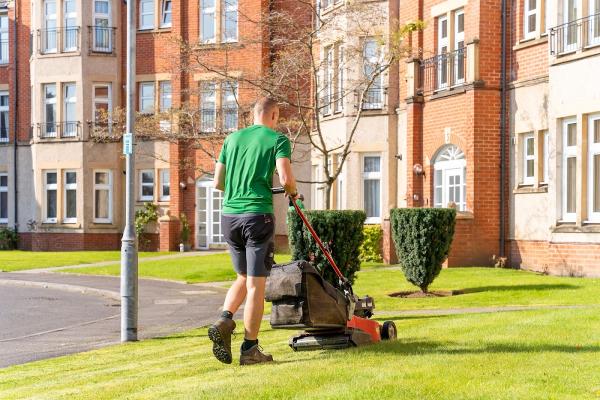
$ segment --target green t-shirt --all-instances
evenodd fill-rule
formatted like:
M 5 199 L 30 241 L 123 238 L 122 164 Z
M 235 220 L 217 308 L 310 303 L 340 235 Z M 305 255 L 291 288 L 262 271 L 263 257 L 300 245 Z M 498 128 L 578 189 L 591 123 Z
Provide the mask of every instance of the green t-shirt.
M 219 158 L 219 162 L 225 165 L 225 186 L 223 208 L 222 213 L 227 214 L 260 213 L 273 213 L 273 205 L 271 189 L 276 160 L 280 158 L 291 158 L 291 147 L 289 139 L 285 136 L 263 125 L 254 125 L 229 135 L 225 140 Z

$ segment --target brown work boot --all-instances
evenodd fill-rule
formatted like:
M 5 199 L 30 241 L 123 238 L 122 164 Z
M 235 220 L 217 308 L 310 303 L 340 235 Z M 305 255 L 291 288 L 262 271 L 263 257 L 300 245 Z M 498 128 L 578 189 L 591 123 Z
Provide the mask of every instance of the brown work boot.
M 262 349 L 258 344 L 245 351 L 241 351 L 240 361 L 240 365 L 249 365 L 267 362 L 272 362 L 273 360 L 272 355 L 268 354 L 262 352 Z
M 231 341 L 231 337 L 236 325 L 232 319 L 226 318 L 221 318 L 208 328 L 208 335 L 213 344 L 213 353 L 216 358 L 223 363 L 230 364 L 232 363 Z

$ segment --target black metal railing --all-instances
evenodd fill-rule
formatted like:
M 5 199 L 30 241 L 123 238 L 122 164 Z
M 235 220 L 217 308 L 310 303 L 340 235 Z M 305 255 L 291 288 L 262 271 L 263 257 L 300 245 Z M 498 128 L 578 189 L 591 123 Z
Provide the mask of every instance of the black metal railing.
M 239 109 L 236 107 L 228 107 L 226 106 L 221 109 L 211 108 L 201 108 L 199 114 L 199 129 L 201 134 L 214 133 L 225 133 L 234 131 L 239 129 Z
M 63 53 L 79 51 L 80 47 L 80 27 L 76 26 L 71 27 L 53 28 L 40 29 L 37 31 L 38 37 L 38 50 L 40 54 Z
M 356 103 L 361 102 L 361 106 L 362 110 L 380 110 L 386 108 L 387 91 L 387 87 L 375 86 L 370 88 L 365 92 L 359 89 L 356 93 Z M 360 97 L 362 94 L 362 103 Z
M 66 121 L 68 122 L 48 123 L 41 123 L 37 124 L 38 132 L 38 137 L 41 139 L 76 139 L 80 137 L 81 129 L 81 123 L 78 121 Z
M 0 43 L 0 64 L 8 64 L 9 60 L 9 41 L 7 40 L 1 40 Z
M 556 56 L 573 52 L 589 47 L 600 45 L 600 13 L 589 16 L 565 23 L 557 26 L 550 29 L 550 54 Z
M 424 94 L 447 89 L 464 84 L 466 79 L 467 65 L 467 56 L 466 47 L 462 47 L 452 52 L 441 54 L 421 61 L 418 85 L 418 90 Z
M 88 47 L 90 52 L 92 53 L 113 54 L 116 51 L 114 47 L 116 42 L 116 27 L 92 26 L 88 26 Z

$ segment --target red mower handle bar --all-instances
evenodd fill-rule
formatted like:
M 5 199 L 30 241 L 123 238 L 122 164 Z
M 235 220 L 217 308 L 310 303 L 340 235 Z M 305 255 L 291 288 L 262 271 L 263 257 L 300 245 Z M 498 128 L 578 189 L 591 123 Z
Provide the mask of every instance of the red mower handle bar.
M 341 272 L 330 253 L 326 248 L 310 223 L 300 208 L 294 200 L 290 198 L 290 203 L 294 208 L 297 214 L 298 214 L 316 242 L 318 246 L 325 256 L 334 270 L 336 274 L 342 283 L 347 283 L 347 280 Z M 285 193 L 285 189 L 282 187 L 276 187 L 271 189 L 273 194 L 280 194 Z

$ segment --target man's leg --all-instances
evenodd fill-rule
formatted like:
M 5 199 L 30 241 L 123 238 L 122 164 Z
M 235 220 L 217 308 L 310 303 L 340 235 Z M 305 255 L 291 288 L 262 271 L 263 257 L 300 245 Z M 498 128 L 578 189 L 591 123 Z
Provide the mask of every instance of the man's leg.
M 247 279 L 245 275 L 238 274 L 236 279 L 233 284 L 229 289 L 226 296 L 224 303 L 223 310 L 231 312 L 234 315 L 244 301 L 246 297 L 247 291 Z
M 245 339 L 253 341 L 257 339 L 264 311 L 264 300 L 266 277 L 258 277 L 248 276 L 246 281 L 247 297 L 244 314 Z

